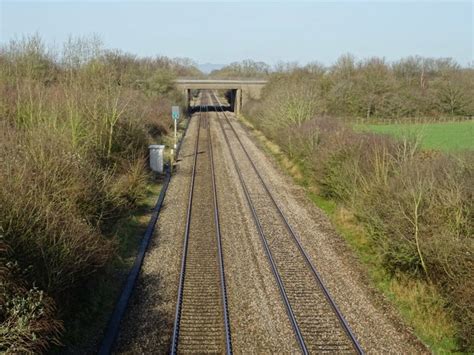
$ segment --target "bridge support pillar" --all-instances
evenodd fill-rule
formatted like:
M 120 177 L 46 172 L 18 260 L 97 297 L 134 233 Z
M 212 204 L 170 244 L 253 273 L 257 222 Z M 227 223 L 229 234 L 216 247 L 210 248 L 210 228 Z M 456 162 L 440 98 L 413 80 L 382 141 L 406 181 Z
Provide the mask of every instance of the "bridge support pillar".
M 229 102 L 231 110 L 236 114 L 240 114 L 242 106 L 242 89 L 231 89 L 230 92 Z
M 234 104 L 234 111 L 237 115 L 241 113 L 242 101 L 242 91 L 241 89 L 237 89 L 235 93 Z

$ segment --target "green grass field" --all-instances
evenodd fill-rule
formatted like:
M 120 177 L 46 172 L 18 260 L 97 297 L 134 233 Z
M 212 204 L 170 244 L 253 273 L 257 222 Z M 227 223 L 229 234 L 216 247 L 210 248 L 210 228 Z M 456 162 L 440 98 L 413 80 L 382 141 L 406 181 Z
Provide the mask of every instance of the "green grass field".
M 355 126 L 357 130 L 367 130 L 373 132 L 392 135 L 398 137 L 416 137 L 421 139 L 422 146 L 427 149 L 432 149 L 448 151 L 470 150 L 474 150 L 474 121 L 465 121 L 463 122 L 435 123 L 417 124 L 398 124 L 368 125 L 364 124 Z

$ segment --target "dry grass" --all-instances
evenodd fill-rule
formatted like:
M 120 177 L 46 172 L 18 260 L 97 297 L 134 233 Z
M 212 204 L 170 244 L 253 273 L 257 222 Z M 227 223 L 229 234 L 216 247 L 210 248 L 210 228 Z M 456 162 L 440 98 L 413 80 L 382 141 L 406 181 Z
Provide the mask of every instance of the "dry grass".
M 456 328 L 453 320 L 453 316 L 449 311 L 443 298 L 439 293 L 435 285 L 419 280 L 415 280 L 403 276 L 396 278 L 392 278 L 388 283 L 386 292 L 398 306 L 404 317 L 412 327 L 416 330 L 418 335 L 437 352 L 452 352 L 458 347 L 454 340 L 456 337 Z

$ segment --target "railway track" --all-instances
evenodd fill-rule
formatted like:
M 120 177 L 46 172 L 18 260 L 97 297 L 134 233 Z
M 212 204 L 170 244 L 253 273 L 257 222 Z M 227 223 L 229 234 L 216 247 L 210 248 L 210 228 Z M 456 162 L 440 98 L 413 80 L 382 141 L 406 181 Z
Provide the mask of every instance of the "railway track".
M 364 354 L 358 342 L 328 291 L 324 285 L 320 276 L 301 244 L 297 235 L 279 206 L 265 181 L 260 174 L 256 166 L 222 107 L 218 98 L 213 92 L 209 98 L 218 108 L 217 112 L 219 124 L 230 153 L 247 201 L 250 208 L 276 280 L 292 326 L 303 353 L 310 353 L 331 352 Z M 223 115 L 223 120 L 219 118 L 219 114 Z M 242 172 L 245 171 L 245 180 Z
M 178 293 L 172 339 L 171 353 L 232 353 L 231 339 L 227 303 L 223 257 L 222 252 L 216 182 L 215 178 L 211 136 L 209 124 L 208 109 L 206 102 L 207 97 L 201 97 L 201 103 L 198 118 L 198 130 L 194 149 L 193 164 L 190 183 L 182 259 L 179 278 Z

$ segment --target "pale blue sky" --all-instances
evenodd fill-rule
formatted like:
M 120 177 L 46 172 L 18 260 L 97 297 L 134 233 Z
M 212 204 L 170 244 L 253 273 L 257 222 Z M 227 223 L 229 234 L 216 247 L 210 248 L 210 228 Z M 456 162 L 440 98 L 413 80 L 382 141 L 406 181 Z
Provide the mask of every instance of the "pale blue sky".
M 462 64 L 473 61 L 474 33 L 473 25 L 474 9 L 473 1 L 370 1 L 307 1 L 303 2 L 285 1 L 235 2 L 167 1 L 12 1 L 0 0 L 0 41 L 4 43 L 16 36 L 38 32 L 47 43 L 61 43 L 70 35 L 89 35 L 95 33 L 101 37 L 107 47 L 116 48 L 142 56 L 163 55 L 174 57 L 189 57 L 200 63 L 225 63 L 250 58 L 274 64 L 279 61 L 296 61 L 303 63 L 316 60 L 330 65 L 342 54 L 350 52 L 359 58 L 382 56 L 392 60 L 411 55 L 439 57 L 452 57 Z

